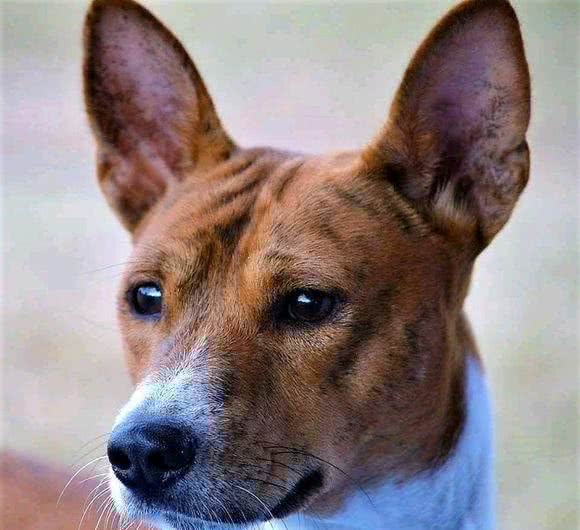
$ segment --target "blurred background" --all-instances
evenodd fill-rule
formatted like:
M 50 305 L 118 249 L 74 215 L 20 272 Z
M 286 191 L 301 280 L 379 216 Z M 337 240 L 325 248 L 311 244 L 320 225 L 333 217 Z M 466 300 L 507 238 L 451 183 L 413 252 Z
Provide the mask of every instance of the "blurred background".
M 81 28 L 86 2 L 2 2 L 2 65 L 3 325 L 2 370 L 3 445 L 63 466 L 72 466 L 108 432 L 115 413 L 130 393 L 116 328 L 114 302 L 118 280 L 129 249 L 129 239 L 102 200 L 95 182 L 93 143 L 84 117 L 81 95 Z M 578 97 L 580 93 L 578 66 L 579 3 L 575 2 L 537 1 L 514 1 L 520 18 L 533 80 L 533 116 L 529 138 L 532 151 L 531 181 L 508 225 L 478 262 L 468 307 L 493 388 L 497 412 L 498 502 L 501 528 L 567 530 L 577 527 L 578 299 Z M 206 81 L 226 127 L 241 145 L 267 144 L 312 152 L 362 146 L 385 120 L 389 103 L 413 50 L 435 22 L 455 2 L 447 0 L 369 3 L 244 3 L 144 2 L 176 33 L 190 51 Z

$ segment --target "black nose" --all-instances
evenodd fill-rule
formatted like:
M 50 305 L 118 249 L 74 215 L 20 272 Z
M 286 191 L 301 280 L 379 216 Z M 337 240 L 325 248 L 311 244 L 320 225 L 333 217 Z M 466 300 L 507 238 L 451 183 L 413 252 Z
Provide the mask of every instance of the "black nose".
M 145 490 L 149 491 L 162 487 L 166 487 L 185 474 L 194 461 L 196 444 L 191 432 L 170 422 L 156 420 L 139 422 L 129 421 L 114 429 L 108 444 L 108 457 L 116 477 L 126 486 L 135 490 Z

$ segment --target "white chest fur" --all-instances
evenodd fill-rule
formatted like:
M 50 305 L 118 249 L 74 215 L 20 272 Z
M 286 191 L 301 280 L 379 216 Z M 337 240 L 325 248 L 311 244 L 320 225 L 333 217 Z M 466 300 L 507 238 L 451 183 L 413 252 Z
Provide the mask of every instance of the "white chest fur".
M 284 520 L 264 525 L 263 530 L 317 530 L 321 529 L 336 530 L 491 530 L 494 526 L 494 507 L 492 421 L 489 394 L 485 378 L 477 362 L 469 357 L 466 379 L 467 413 L 466 423 L 456 448 L 444 465 L 436 470 L 422 475 L 402 484 L 387 482 L 377 489 L 368 491 L 373 503 L 362 493 L 354 495 L 340 511 L 329 518 L 318 519 L 303 515 L 294 515 Z

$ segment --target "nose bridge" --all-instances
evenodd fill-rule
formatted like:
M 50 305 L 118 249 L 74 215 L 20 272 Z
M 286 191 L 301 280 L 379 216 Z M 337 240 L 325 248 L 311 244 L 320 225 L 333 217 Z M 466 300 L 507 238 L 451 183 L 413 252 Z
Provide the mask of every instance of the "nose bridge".
M 218 344 L 219 340 L 206 337 L 194 338 L 189 335 L 181 334 L 178 338 L 174 338 L 164 344 L 155 357 L 148 374 L 142 382 L 137 386 L 128 402 L 121 410 L 115 422 L 115 426 L 136 416 L 174 417 L 189 422 L 198 423 L 200 428 L 206 429 L 211 411 L 218 411 L 229 394 L 232 378 L 231 373 L 234 367 L 230 366 L 232 356 L 219 346 L 210 346 L 211 342 Z
M 224 372 L 228 372 L 234 367 L 230 366 L 238 351 L 248 349 L 248 345 L 243 337 L 247 334 L 241 329 L 234 310 L 227 311 L 223 304 L 217 304 L 212 310 L 207 312 L 203 323 L 195 325 L 188 321 L 184 321 L 171 337 L 163 343 L 154 356 L 150 368 L 150 381 L 157 383 L 184 382 L 189 378 L 192 384 L 198 383 L 202 385 L 218 385 Z
M 202 422 L 202 418 L 206 416 L 209 402 L 207 394 L 208 382 L 207 370 L 201 365 L 195 370 L 184 364 L 179 364 L 172 366 L 164 366 L 157 369 L 143 380 L 136 388 L 128 401 L 118 414 L 114 424 L 115 428 L 139 419 L 154 418 L 170 418 L 193 425 L 195 423 Z
M 243 338 L 244 334 L 225 313 L 221 325 L 216 316 L 200 325 L 191 326 L 190 322 L 183 320 L 173 333 L 157 347 L 146 375 L 117 417 L 115 425 L 119 424 L 130 416 L 136 414 L 150 416 L 173 416 L 196 422 L 204 430 L 208 428 L 208 423 L 212 423 L 211 415 L 216 416 L 236 390 L 242 361 L 250 347 Z M 213 308 L 211 313 L 216 313 L 218 308 Z

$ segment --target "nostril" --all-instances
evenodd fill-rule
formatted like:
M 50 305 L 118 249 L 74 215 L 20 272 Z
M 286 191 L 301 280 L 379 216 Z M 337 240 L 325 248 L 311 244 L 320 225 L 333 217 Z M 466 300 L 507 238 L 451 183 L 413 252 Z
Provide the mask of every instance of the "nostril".
M 118 469 L 122 471 L 128 471 L 131 467 L 131 461 L 129 457 L 126 452 L 119 448 L 111 447 L 108 450 L 108 457 L 110 462 L 113 467 Z
M 153 451 L 147 455 L 146 462 L 147 466 L 154 470 L 161 471 L 159 472 L 164 472 L 169 470 L 166 464 L 163 452 L 159 450 L 160 451 Z
M 194 451 L 192 447 L 188 446 L 182 446 L 166 453 L 165 460 L 165 465 L 169 470 L 174 471 L 181 469 L 188 466 L 192 464 L 194 459 Z
M 179 444 L 179 446 L 167 447 L 152 451 L 148 454 L 146 459 L 147 465 L 150 469 L 163 473 L 177 471 L 190 466 L 194 458 L 194 452 L 192 447 Z

